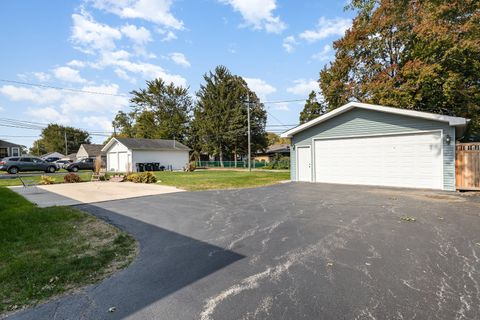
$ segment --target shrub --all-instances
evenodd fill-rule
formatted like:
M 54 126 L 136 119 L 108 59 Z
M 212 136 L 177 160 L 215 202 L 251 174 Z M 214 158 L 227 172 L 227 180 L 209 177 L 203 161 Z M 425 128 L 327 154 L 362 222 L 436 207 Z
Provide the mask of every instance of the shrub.
M 106 181 L 110 180 L 110 175 L 107 173 L 105 173 L 105 175 L 99 177 L 99 180 L 102 181 Z
M 286 156 L 281 157 L 283 156 L 276 155 L 272 160 L 272 161 L 262 168 L 267 169 L 289 169 L 290 167 L 290 157 Z
M 55 183 L 55 179 L 54 178 L 50 176 L 42 175 L 40 178 L 39 184 L 44 185 L 54 184 Z
M 187 166 L 184 171 L 192 172 L 196 170 L 196 162 L 194 161 L 190 161 L 187 165 Z
M 127 181 L 133 182 L 136 183 L 155 183 L 157 182 L 157 178 L 155 176 L 152 172 L 144 172 L 140 173 L 133 173 L 128 175 L 127 177 Z
M 74 173 L 69 173 L 64 176 L 64 182 L 67 183 L 76 183 L 81 182 L 81 179 L 79 175 Z
M 97 156 L 95 159 L 94 164 L 94 172 L 95 174 L 99 174 L 102 167 L 102 160 L 101 156 Z

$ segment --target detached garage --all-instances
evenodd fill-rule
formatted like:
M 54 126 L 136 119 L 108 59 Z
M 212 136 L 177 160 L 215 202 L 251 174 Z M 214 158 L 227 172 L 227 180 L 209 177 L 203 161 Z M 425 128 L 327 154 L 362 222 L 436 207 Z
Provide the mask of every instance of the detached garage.
M 375 105 L 352 102 L 286 132 L 281 135 L 292 139 L 291 158 L 291 176 L 293 181 L 348 184 L 437 189 L 455 191 L 455 141 L 462 136 L 468 121 L 467 119 Z
M 137 167 L 137 163 L 159 163 L 160 165 L 173 170 L 181 170 L 189 163 L 189 153 L 190 149 L 186 146 L 174 140 L 154 139 L 118 138 L 113 138 L 103 147 L 102 151 L 107 155 L 107 171 L 124 172 L 128 171 L 135 172 Z

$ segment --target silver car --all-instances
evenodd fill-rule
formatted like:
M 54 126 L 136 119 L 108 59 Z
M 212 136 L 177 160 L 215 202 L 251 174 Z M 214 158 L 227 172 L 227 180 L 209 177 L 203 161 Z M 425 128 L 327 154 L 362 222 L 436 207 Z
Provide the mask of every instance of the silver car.
M 43 171 L 49 173 L 55 173 L 57 169 L 56 165 L 52 163 L 47 162 L 42 159 L 35 157 L 9 157 L 3 158 L 0 162 L 0 171 L 6 171 L 11 174 L 17 174 L 18 172 L 35 171 Z

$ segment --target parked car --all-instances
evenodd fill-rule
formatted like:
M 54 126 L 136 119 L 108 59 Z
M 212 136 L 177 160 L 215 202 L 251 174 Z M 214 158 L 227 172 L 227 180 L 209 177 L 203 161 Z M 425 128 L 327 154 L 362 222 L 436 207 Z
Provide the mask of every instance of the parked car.
M 45 161 L 50 162 L 54 162 L 59 160 L 62 158 L 56 157 L 48 157 L 44 159 Z
M 91 158 L 86 158 L 80 160 L 76 162 L 71 163 L 64 166 L 65 169 L 70 172 L 76 172 L 80 170 L 92 170 L 93 172 L 95 165 L 95 159 Z
M 6 171 L 11 174 L 17 174 L 18 172 L 35 171 L 44 171 L 48 173 L 54 173 L 57 169 L 56 165 L 45 161 L 42 159 L 35 157 L 8 157 L 0 161 L 0 171 Z
M 63 168 L 67 165 L 73 162 L 70 160 L 57 160 L 53 162 L 57 167 L 57 170 L 59 170 Z

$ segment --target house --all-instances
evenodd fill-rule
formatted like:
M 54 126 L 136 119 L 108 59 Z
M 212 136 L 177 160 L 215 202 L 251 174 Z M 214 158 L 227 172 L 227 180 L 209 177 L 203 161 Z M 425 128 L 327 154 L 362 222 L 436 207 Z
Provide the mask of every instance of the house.
M 266 162 L 270 162 L 274 157 L 278 155 L 281 156 L 290 156 L 290 145 L 286 144 L 276 144 L 268 146 L 265 152 L 259 152 L 255 155 L 254 159 L 255 161 Z
M 77 154 L 76 153 L 72 153 L 70 154 L 69 154 L 63 157 L 62 160 L 65 160 L 76 161 L 77 158 Z
M 50 152 L 52 153 L 48 153 L 41 156 L 42 159 L 52 158 L 54 158 L 52 157 L 61 159 L 65 157 L 66 156 L 58 152 Z
M 103 147 L 102 151 L 107 155 L 107 170 L 119 172 L 132 171 L 136 171 L 137 163 L 160 163 L 161 166 L 175 170 L 183 169 L 189 163 L 189 154 L 190 148 L 175 140 L 153 139 L 119 138 L 113 138 Z
M 22 148 L 24 148 L 24 146 L 12 143 L 7 141 L 1 140 L 0 141 L 0 159 L 4 158 L 5 157 L 16 156 L 20 156 L 22 151 Z
M 437 189 L 455 191 L 455 141 L 462 136 L 469 120 L 462 118 L 388 107 L 361 103 L 351 102 L 319 117 L 287 131 L 280 136 L 292 138 L 291 159 L 291 177 L 293 181 L 386 186 Z
M 102 152 L 102 148 L 105 146 L 101 144 L 81 144 L 76 154 L 76 160 L 80 160 L 86 158 L 95 158 L 100 155 L 103 158 L 105 158 L 105 153 Z

